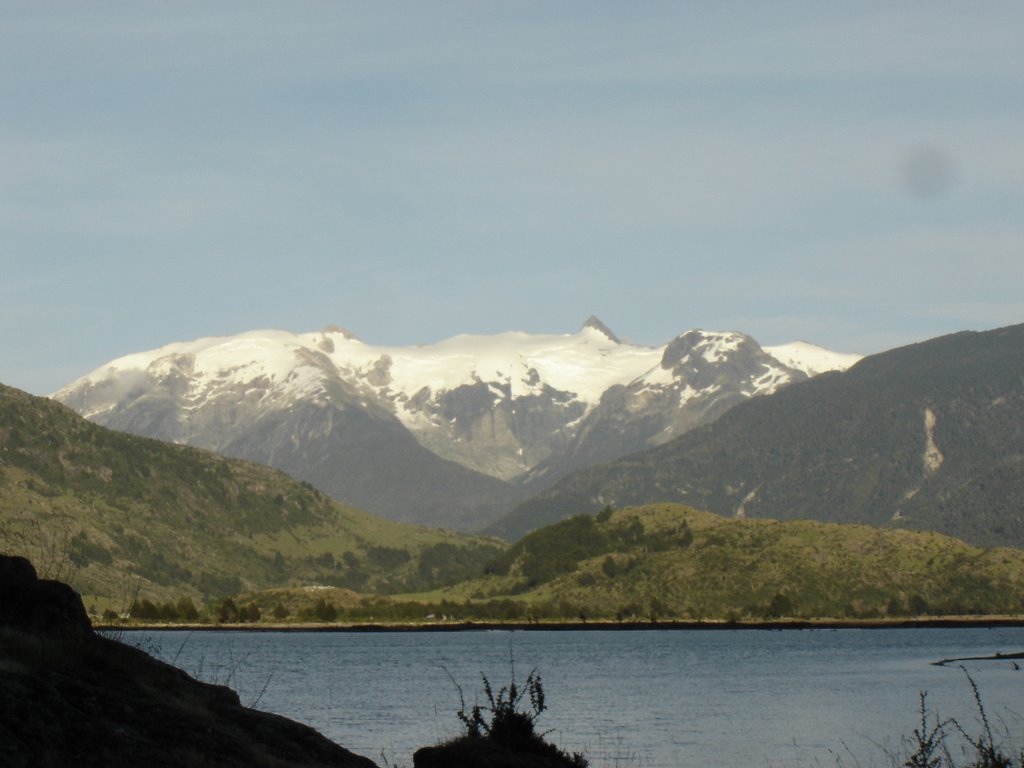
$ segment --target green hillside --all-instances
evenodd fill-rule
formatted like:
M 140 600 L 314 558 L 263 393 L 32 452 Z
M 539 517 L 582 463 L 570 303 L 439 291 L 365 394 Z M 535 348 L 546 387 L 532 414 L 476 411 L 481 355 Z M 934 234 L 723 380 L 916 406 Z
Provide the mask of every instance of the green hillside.
M 385 521 L 332 500 L 309 485 L 261 465 L 223 458 L 208 452 L 122 434 L 92 424 L 60 404 L 0 385 L 0 551 L 29 556 L 44 576 L 68 580 L 88 598 L 98 595 L 100 604 L 125 605 L 137 595 L 161 601 L 179 597 L 206 599 L 252 589 L 319 584 L 381 593 L 429 588 L 465 577 L 502 550 L 494 541 Z
M 530 534 L 489 564 L 487 576 L 418 597 L 434 603 L 445 600 L 454 605 L 513 600 L 521 604 L 520 616 L 607 619 L 757 619 L 779 617 L 810 618 L 869 618 L 943 614 L 1018 614 L 1024 611 L 1024 552 L 1012 548 L 980 549 L 940 534 L 814 522 L 729 519 L 681 505 L 661 504 L 573 517 Z
M 513 545 L 385 521 L 343 505 L 275 470 L 193 449 L 117 433 L 92 424 L 61 405 L 0 386 L 0 551 L 29 556 L 45 576 L 69 580 L 86 596 L 86 606 L 124 608 L 136 597 L 161 604 L 186 599 L 205 602 L 215 618 L 225 595 L 235 595 L 237 606 L 259 606 L 264 621 L 274 620 L 275 609 L 289 620 L 419 621 L 429 615 L 481 619 L 759 619 L 769 617 L 897 617 L 934 614 L 1019 614 L 1024 612 L 1024 552 L 1013 549 L 980 549 L 940 534 L 816 522 L 726 518 L 681 505 L 659 504 L 574 517 L 534 532 Z

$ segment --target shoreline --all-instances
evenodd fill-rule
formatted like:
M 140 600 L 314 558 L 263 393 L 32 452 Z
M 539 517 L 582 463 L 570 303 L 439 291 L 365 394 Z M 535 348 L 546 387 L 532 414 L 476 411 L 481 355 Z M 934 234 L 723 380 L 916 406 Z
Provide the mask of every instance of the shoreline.
M 1024 616 L 972 616 L 968 617 L 933 617 L 921 619 L 870 619 L 854 620 L 812 619 L 765 621 L 694 620 L 631 622 L 602 621 L 500 622 L 466 621 L 462 622 L 382 623 L 302 623 L 218 624 L 180 623 L 100 624 L 92 625 L 96 632 L 177 631 L 286 632 L 326 632 L 359 633 L 509 631 L 757 631 L 869 629 L 969 628 L 1024 627 Z

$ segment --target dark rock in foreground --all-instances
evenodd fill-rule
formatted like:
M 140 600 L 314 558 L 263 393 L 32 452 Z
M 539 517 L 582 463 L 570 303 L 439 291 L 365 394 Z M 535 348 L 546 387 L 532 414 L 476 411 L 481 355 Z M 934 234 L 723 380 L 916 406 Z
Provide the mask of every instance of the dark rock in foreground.
M 79 595 L 67 585 L 60 582 L 38 579 L 34 566 L 26 558 L 0 556 L 0 627 L 13 627 L 31 631 L 74 637 L 80 637 L 91 634 L 91 625 Z
M 568 754 L 546 740 L 535 728 L 537 719 L 546 709 L 545 697 L 539 674 L 534 669 L 522 685 L 516 684 L 513 666 L 511 683 L 495 694 L 486 676 L 482 676 L 487 705 L 476 705 L 467 713 L 461 687 L 459 691 L 463 705 L 457 716 L 466 728 L 463 736 L 441 745 L 422 748 L 414 754 L 414 768 L 587 768 L 590 763 L 580 754 Z
M 414 768 L 571 768 L 580 763 L 575 763 L 553 747 L 535 752 L 507 749 L 486 738 L 462 738 L 447 744 L 421 748 L 414 755 Z
M 282 717 L 245 708 L 231 689 L 196 681 L 177 668 L 158 661 L 139 650 L 93 634 L 79 596 L 63 583 L 39 580 L 27 559 L 0 556 L 0 765 L 14 768 L 44 766 L 158 766 L 289 768 L 375 768 L 375 763 L 341 748 L 311 728 Z

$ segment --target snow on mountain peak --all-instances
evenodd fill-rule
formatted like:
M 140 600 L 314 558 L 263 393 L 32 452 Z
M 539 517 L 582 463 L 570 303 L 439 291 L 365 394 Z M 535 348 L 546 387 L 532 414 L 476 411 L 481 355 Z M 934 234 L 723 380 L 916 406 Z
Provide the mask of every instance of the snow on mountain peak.
M 297 334 L 274 329 L 172 343 L 154 350 L 127 355 L 102 366 L 55 394 L 61 400 L 91 384 L 103 401 L 94 403 L 97 411 L 111 406 L 110 398 L 120 395 L 129 378 L 136 383 L 141 375 L 156 381 L 189 379 L 187 399 L 197 403 L 216 389 L 261 381 L 265 394 L 294 397 L 315 395 L 332 375 L 355 380 L 395 403 L 395 413 L 405 422 L 418 418 L 399 405 L 486 381 L 497 384 L 496 393 L 513 398 L 539 393 L 545 386 L 570 395 L 588 409 L 594 406 L 609 387 L 645 377 L 651 385 L 670 376 L 671 363 L 663 357 L 668 349 L 677 360 L 688 354 L 701 356 L 708 363 L 722 362 L 745 342 L 756 343 L 740 333 L 693 330 L 681 334 L 668 345 L 655 348 L 621 342 L 599 319 L 591 315 L 577 334 L 531 334 L 515 331 L 489 335 L 460 334 L 435 343 L 400 347 L 368 345 L 343 328 L 329 325 L 320 332 Z M 764 349 L 783 365 L 814 375 L 827 370 L 845 370 L 861 356 L 836 353 L 802 341 Z
M 266 330 L 180 342 L 118 358 L 62 389 L 54 397 L 97 421 L 143 430 L 156 430 L 161 438 L 192 442 L 216 449 L 265 417 L 282 418 L 308 404 L 338 411 L 368 408 L 374 419 L 397 420 L 427 449 L 444 458 L 504 480 L 518 477 L 550 460 L 563 470 L 584 455 L 603 460 L 623 446 L 635 449 L 678 435 L 742 397 L 767 394 L 792 380 L 796 369 L 812 372 L 847 366 L 858 359 L 801 343 L 763 350 L 751 337 L 731 332 L 687 331 L 661 347 L 648 347 L 622 341 L 594 316 L 577 333 L 535 334 L 513 331 L 488 335 L 460 334 L 434 343 L 405 346 L 372 346 L 336 325 L 305 334 Z M 588 434 L 597 442 L 576 456 L 575 439 Z M 315 428 L 330 429 L 331 417 Z
M 708 363 L 718 363 L 728 358 L 731 353 L 736 352 L 747 337 L 734 332 L 711 332 L 699 331 L 700 338 L 694 346 L 694 350 L 699 352 Z
M 592 314 L 583 324 L 581 328 L 581 332 L 590 329 L 594 330 L 602 334 L 610 340 L 617 344 L 621 343 L 620 339 L 598 318 Z
M 572 394 L 589 405 L 597 402 L 607 388 L 623 380 L 630 380 L 655 364 L 660 356 L 660 349 L 618 344 L 605 334 L 591 330 L 575 334 L 529 334 L 514 331 L 490 335 L 458 335 L 433 344 L 402 347 L 379 347 L 367 345 L 338 347 L 329 356 L 335 365 L 364 377 L 385 356 L 390 359 L 388 390 L 392 396 L 405 400 L 426 389 L 432 395 L 481 382 L 496 382 L 506 387 L 512 397 L 530 393 L 545 385 Z M 397 415 L 405 420 L 401 408 Z
M 857 354 L 835 352 L 804 341 L 795 341 L 787 344 L 763 347 L 764 351 L 788 367 L 802 371 L 810 376 L 814 376 L 829 371 L 844 371 L 859 361 L 864 356 Z
M 352 340 L 359 341 L 358 337 L 348 330 L 338 325 L 331 324 L 324 327 L 322 331 L 323 335 L 341 335 L 347 340 Z

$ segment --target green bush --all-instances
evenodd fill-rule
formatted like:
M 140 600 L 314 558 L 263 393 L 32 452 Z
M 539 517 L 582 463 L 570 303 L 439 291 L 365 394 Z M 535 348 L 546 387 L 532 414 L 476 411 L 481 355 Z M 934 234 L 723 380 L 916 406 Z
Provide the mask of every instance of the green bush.
M 238 608 L 234 601 L 230 598 L 226 598 L 222 602 L 219 608 L 217 616 L 218 620 L 222 623 L 237 623 L 240 617 Z
M 196 621 L 199 617 L 199 611 L 189 597 L 182 597 L 177 601 L 176 608 L 177 618 L 189 621 Z
M 337 620 L 338 616 L 338 612 L 336 608 L 332 603 L 328 603 L 324 598 L 320 598 L 314 606 L 312 610 L 312 616 L 316 619 L 322 622 L 332 622 Z

